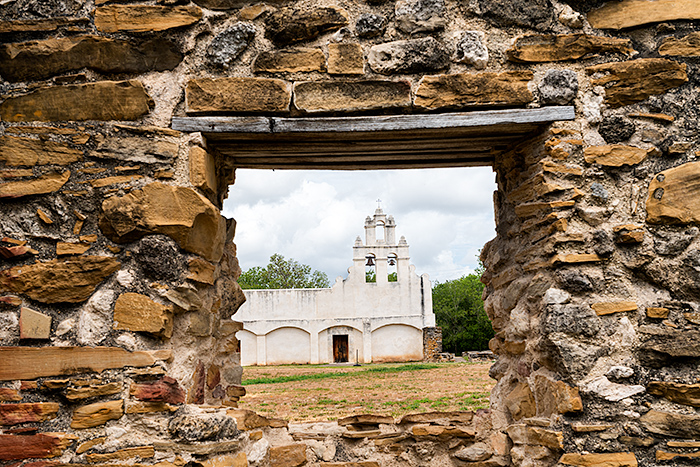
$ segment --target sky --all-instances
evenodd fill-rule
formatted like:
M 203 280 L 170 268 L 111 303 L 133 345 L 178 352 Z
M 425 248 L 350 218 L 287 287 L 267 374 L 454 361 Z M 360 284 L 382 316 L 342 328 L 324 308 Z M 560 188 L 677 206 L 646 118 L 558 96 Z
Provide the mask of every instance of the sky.
M 418 169 L 367 171 L 314 171 L 237 169 L 235 184 L 229 188 L 229 195 L 224 204 L 223 215 L 237 220 L 235 237 L 240 265 L 243 270 L 267 264 L 271 255 L 277 253 L 327 273 L 331 285 L 338 276 L 345 278 L 352 261 L 352 247 L 357 236 L 361 236 L 364 244 L 364 219 L 373 215 L 379 200 L 383 211 L 395 218 L 397 240 L 404 235 L 410 247 L 410 256 L 418 274 L 428 273 L 433 282 L 451 280 L 473 272 L 478 265 L 477 256 L 484 244 L 495 236 L 495 229 L 492 199 L 495 189 L 495 176 L 490 167 L 472 168 Z

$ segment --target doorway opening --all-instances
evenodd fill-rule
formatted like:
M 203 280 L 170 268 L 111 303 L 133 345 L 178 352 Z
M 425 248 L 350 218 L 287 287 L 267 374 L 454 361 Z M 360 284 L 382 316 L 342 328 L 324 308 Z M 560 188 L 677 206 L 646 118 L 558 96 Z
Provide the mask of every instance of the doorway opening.
M 347 363 L 349 360 L 349 352 L 348 335 L 333 335 L 333 355 L 334 363 Z

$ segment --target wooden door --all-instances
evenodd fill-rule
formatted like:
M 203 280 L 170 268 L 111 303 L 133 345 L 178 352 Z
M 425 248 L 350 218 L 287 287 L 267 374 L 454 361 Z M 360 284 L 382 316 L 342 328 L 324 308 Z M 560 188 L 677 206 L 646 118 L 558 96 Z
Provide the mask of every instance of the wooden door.
M 348 335 L 333 335 L 333 354 L 334 362 L 338 363 L 343 362 L 348 362 Z

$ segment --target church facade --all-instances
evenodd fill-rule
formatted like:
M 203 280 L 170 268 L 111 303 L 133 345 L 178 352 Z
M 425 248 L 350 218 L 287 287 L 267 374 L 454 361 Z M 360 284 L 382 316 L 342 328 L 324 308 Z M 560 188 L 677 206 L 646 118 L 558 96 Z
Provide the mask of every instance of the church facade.
M 359 363 L 415 361 L 424 359 L 424 330 L 435 328 L 435 317 L 432 310 L 431 284 L 427 274 L 417 275 L 414 266 L 409 263 L 409 247 L 404 236 L 396 242 L 396 224 L 392 216 L 388 216 L 379 208 L 365 220 L 365 242 L 358 236 L 353 247 L 353 262 L 346 279 L 338 277 L 331 288 L 317 289 L 245 290 L 246 302 L 235 315 L 235 320 L 243 322 L 243 329 L 237 333 L 241 346 L 242 365 L 270 365 L 275 364 L 353 362 Z

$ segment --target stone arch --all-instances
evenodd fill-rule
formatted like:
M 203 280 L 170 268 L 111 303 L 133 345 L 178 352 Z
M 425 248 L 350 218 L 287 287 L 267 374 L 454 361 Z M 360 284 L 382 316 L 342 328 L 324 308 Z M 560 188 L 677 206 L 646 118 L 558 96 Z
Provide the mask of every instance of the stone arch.
M 296 327 L 280 327 L 272 331 L 265 335 L 266 363 L 271 365 L 274 364 L 309 364 L 311 360 L 310 333 L 306 330 Z M 290 347 L 294 348 L 293 352 L 290 351 Z M 294 354 L 294 358 L 289 357 Z
M 423 359 L 422 330 L 410 325 L 404 324 L 387 324 L 373 330 L 371 334 L 372 350 L 372 361 L 377 362 L 414 361 L 420 361 Z

